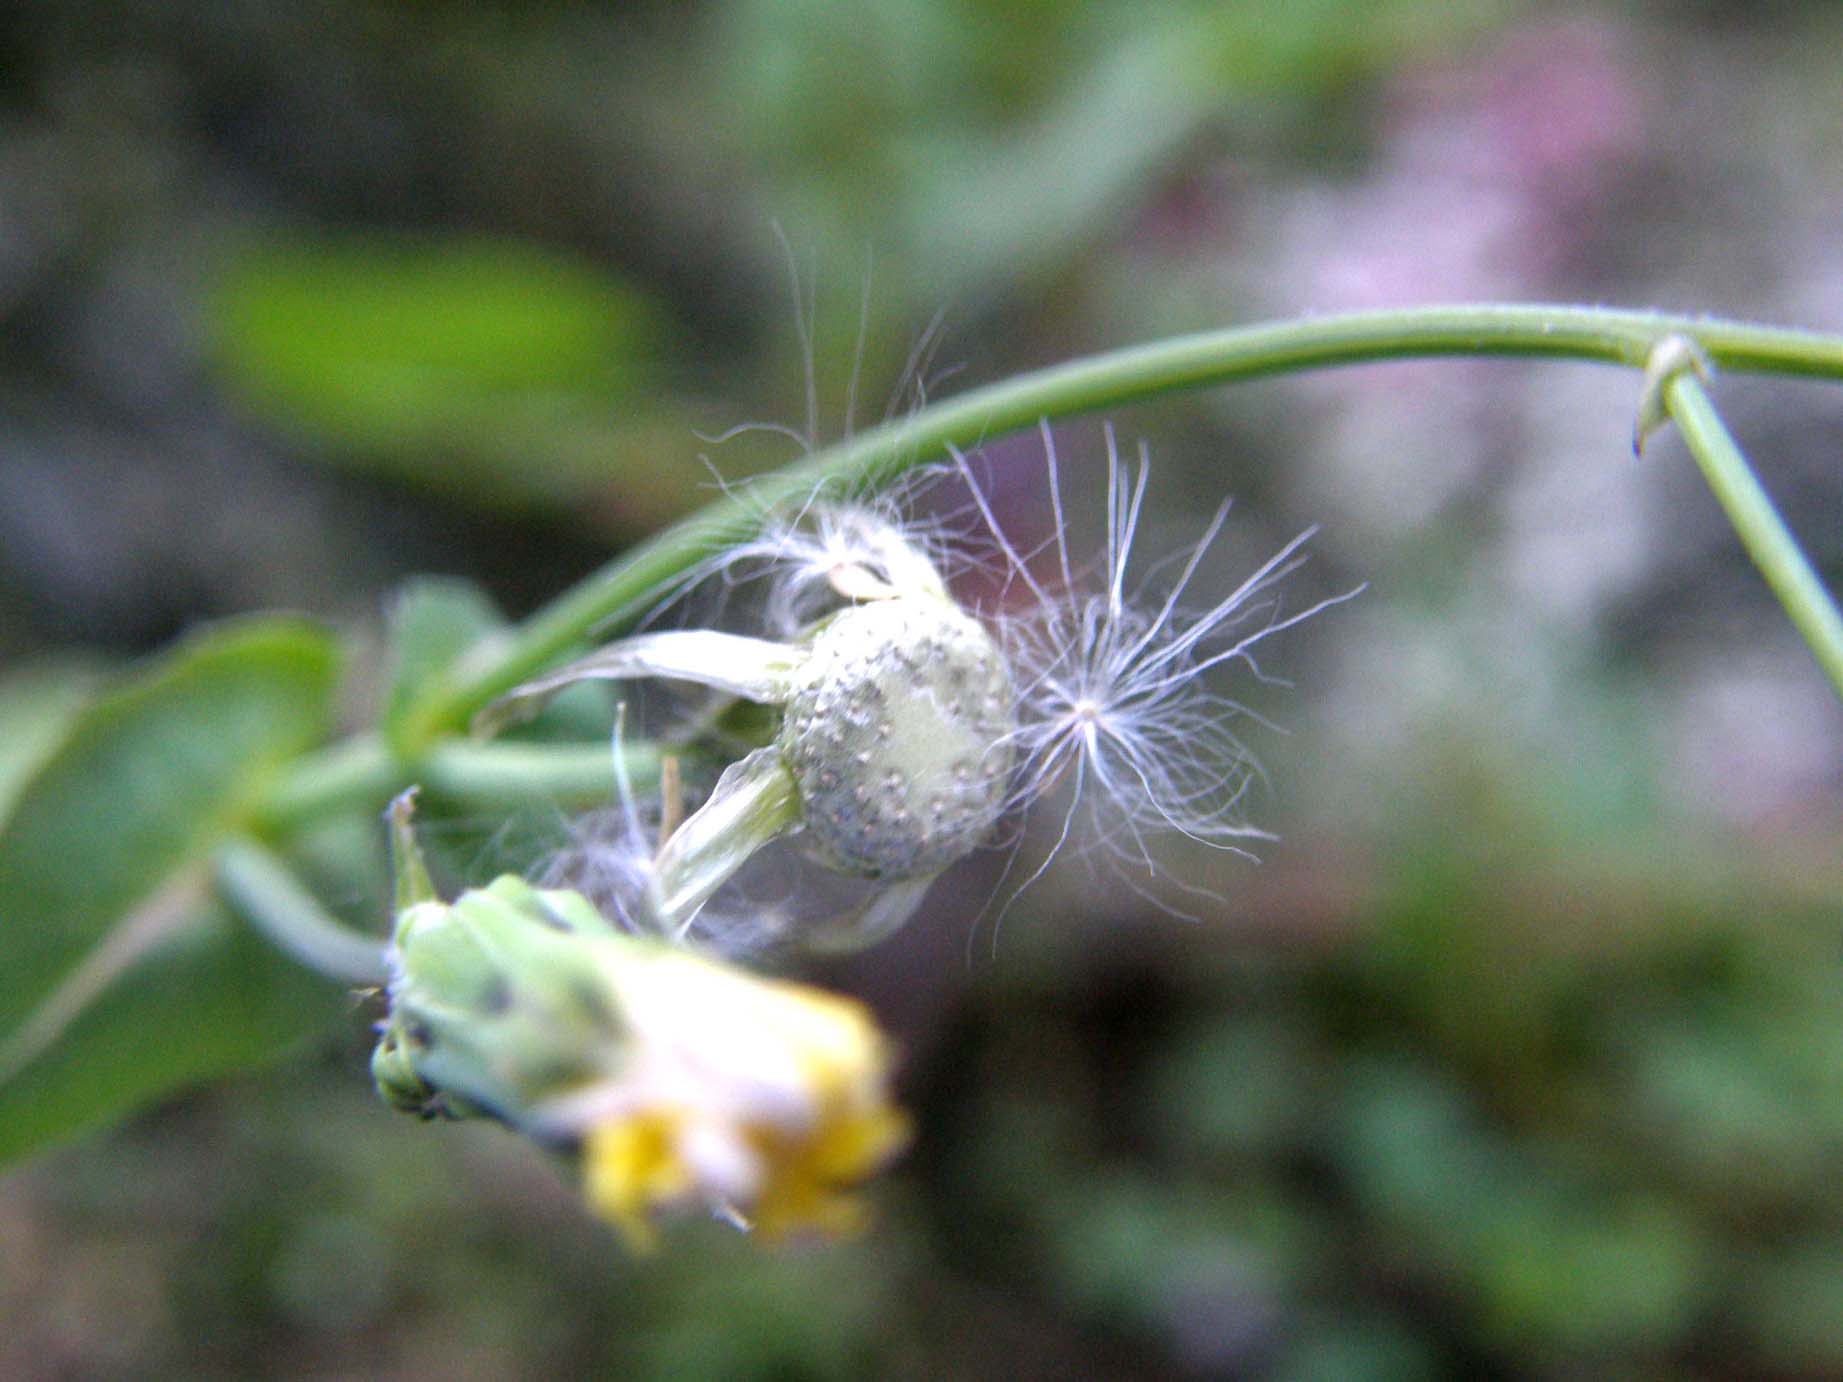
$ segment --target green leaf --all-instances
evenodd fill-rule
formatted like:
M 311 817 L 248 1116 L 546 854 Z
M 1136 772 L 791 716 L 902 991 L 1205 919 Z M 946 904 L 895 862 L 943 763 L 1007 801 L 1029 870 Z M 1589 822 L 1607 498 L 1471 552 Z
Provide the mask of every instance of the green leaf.
M 443 689 L 444 675 L 483 653 L 509 627 L 488 595 L 471 582 L 456 578 L 424 577 L 407 582 L 393 605 L 389 619 L 391 660 L 382 724 L 383 736 L 393 752 L 412 759 L 427 749 L 426 700 Z M 616 696 L 606 684 L 583 683 L 556 694 L 538 711 L 515 727 L 512 737 L 525 741 L 576 745 L 605 738 L 611 733 Z
M 0 1084 L 0 1166 L 44 1146 L 94 1130 L 175 1089 L 261 1064 L 304 1035 L 329 1023 L 350 1004 L 341 989 L 291 962 L 217 905 L 193 898 L 194 905 L 171 926 L 62 1027 L 56 1040 Z
M 398 751 L 419 747 L 408 742 L 416 708 L 424 691 L 460 657 L 503 626 L 505 621 L 487 595 L 470 581 L 443 578 L 422 578 L 407 583 L 391 608 L 390 623 L 392 662 L 383 718 L 385 740 Z
M 32 662 L 0 679 L 0 820 L 4 817 L 18 791 L 46 755 L 50 753 L 101 673 L 98 667 L 80 661 L 48 660 Z
M 654 438 L 633 436 L 650 360 L 658 355 L 658 314 L 638 291 L 588 262 L 515 240 L 470 236 L 349 235 L 251 238 L 219 264 L 207 306 L 214 355 L 231 388 L 267 420 L 325 448 L 332 458 L 386 469 L 423 483 L 500 503 L 559 503 L 610 473 L 610 456 L 632 452 L 636 470 L 644 474 L 643 450 Z
M 22 788 L 0 836 L 0 1080 L 0 1159 L 105 1120 L 187 1081 L 244 1065 L 338 1010 L 338 990 L 294 974 L 288 961 L 234 927 L 208 902 L 201 865 L 213 846 L 243 815 L 276 768 L 325 737 L 337 658 L 326 633 L 295 621 L 266 620 L 223 627 L 195 638 L 85 707 Z

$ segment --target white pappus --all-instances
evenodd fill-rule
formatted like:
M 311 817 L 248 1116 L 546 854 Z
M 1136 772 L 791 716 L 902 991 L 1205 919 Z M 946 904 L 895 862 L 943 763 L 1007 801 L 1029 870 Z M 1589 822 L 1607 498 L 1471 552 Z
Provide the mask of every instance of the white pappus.
M 1289 613 L 1284 610 L 1275 587 L 1308 559 L 1303 550 L 1317 531 L 1310 527 L 1283 545 L 1228 594 L 1203 607 L 1186 603 L 1191 583 L 1224 527 L 1232 505 L 1225 499 L 1187 551 L 1159 558 L 1135 581 L 1134 558 L 1151 466 L 1143 443 L 1134 469 L 1121 460 L 1111 426 L 1107 427 L 1106 541 L 1098 569 L 1071 560 L 1054 436 L 1046 422 L 1040 425 L 1054 533 L 1048 578 L 1033 574 L 1031 558 L 1009 540 L 961 455 L 955 457 L 988 532 L 1005 557 L 1008 583 L 1027 594 L 1020 610 L 1006 602 L 984 615 L 1004 649 L 1015 678 L 1015 777 L 1011 805 L 1023 810 L 1068 784 L 1056 840 L 1027 884 L 1067 845 L 1101 850 L 1125 868 L 1157 872 L 1149 838 L 1170 831 L 1206 845 L 1247 854 L 1243 841 L 1274 838 L 1248 821 L 1242 804 L 1260 769 L 1232 723 L 1254 713 L 1213 687 L 1213 670 L 1232 663 L 1267 683 L 1255 654 L 1260 642 L 1362 592 L 1362 586 Z M 1158 571 L 1182 561 L 1177 575 L 1161 592 L 1152 586 Z

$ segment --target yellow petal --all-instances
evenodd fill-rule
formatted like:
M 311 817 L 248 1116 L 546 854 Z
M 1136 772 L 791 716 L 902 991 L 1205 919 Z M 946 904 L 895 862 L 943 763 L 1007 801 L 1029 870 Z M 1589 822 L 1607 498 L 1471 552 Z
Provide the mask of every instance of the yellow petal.
M 650 1218 L 655 1210 L 690 1193 L 694 1187 L 689 1171 L 675 1153 L 676 1120 L 669 1115 L 655 1112 L 608 1120 L 592 1129 L 584 1139 L 584 1195 L 594 1210 L 614 1223 L 638 1252 L 650 1250 L 658 1239 Z

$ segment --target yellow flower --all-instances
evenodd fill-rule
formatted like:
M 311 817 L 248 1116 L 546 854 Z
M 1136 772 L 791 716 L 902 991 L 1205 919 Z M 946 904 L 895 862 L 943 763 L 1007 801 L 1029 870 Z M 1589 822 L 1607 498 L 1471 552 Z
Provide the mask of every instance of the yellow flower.
M 445 904 L 437 899 L 411 832 L 407 796 L 393 806 L 400 909 L 390 953 L 389 1009 L 371 1063 L 379 1092 L 395 1107 L 426 1116 L 493 1117 L 551 1146 L 580 1147 L 586 1199 L 641 1249 L 654 1242 L 654 1218 L 665 1209 L 700 1203 L 769 1238 L 797 1232 L 845 1233 L 862 1218 L 853 1190 L 908 1141 L 908 1121 L 888 1100 L 892 1050 L 863 1005 L 813 988 L 762 978 L 685 947 L 621 932 L 577 892 L 537 889 L 510 875 Z
M 701 1203 L 771 1239 L 796 1233 L 842 1234 L 859 1226 L 863 1214 L 853 1188 L 884 1165 L 908 1141 L 908 1121 L 888 1100 L 889 1046 L 863 1005 L 807 986 L 764 979 L 688 952 L 659 946 L 609 972 L 628 1033 L 617 1073 L 553 1102 L 540 1113 L 543 1123 L 580 1130 L 585 1196 L 642 1250 L 655 1242 L 654 1220 L 662 1210 Z

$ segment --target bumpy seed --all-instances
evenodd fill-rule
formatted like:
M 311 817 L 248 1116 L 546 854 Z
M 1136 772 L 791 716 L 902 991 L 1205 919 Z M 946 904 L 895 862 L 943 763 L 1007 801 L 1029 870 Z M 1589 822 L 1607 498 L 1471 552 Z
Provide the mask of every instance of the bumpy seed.
M 816 635 L 803 682 L 786 709 L 780 745 L 802 795 L 808 848 L 826 864 L 867 877 L 901 879 L 935 871 L 979 846 L 994 827 L 1008 793 L 1012 691 L 1004 657 L 981 625 L 946 601 L 926 594 L 870 602 L 841 612 Z

